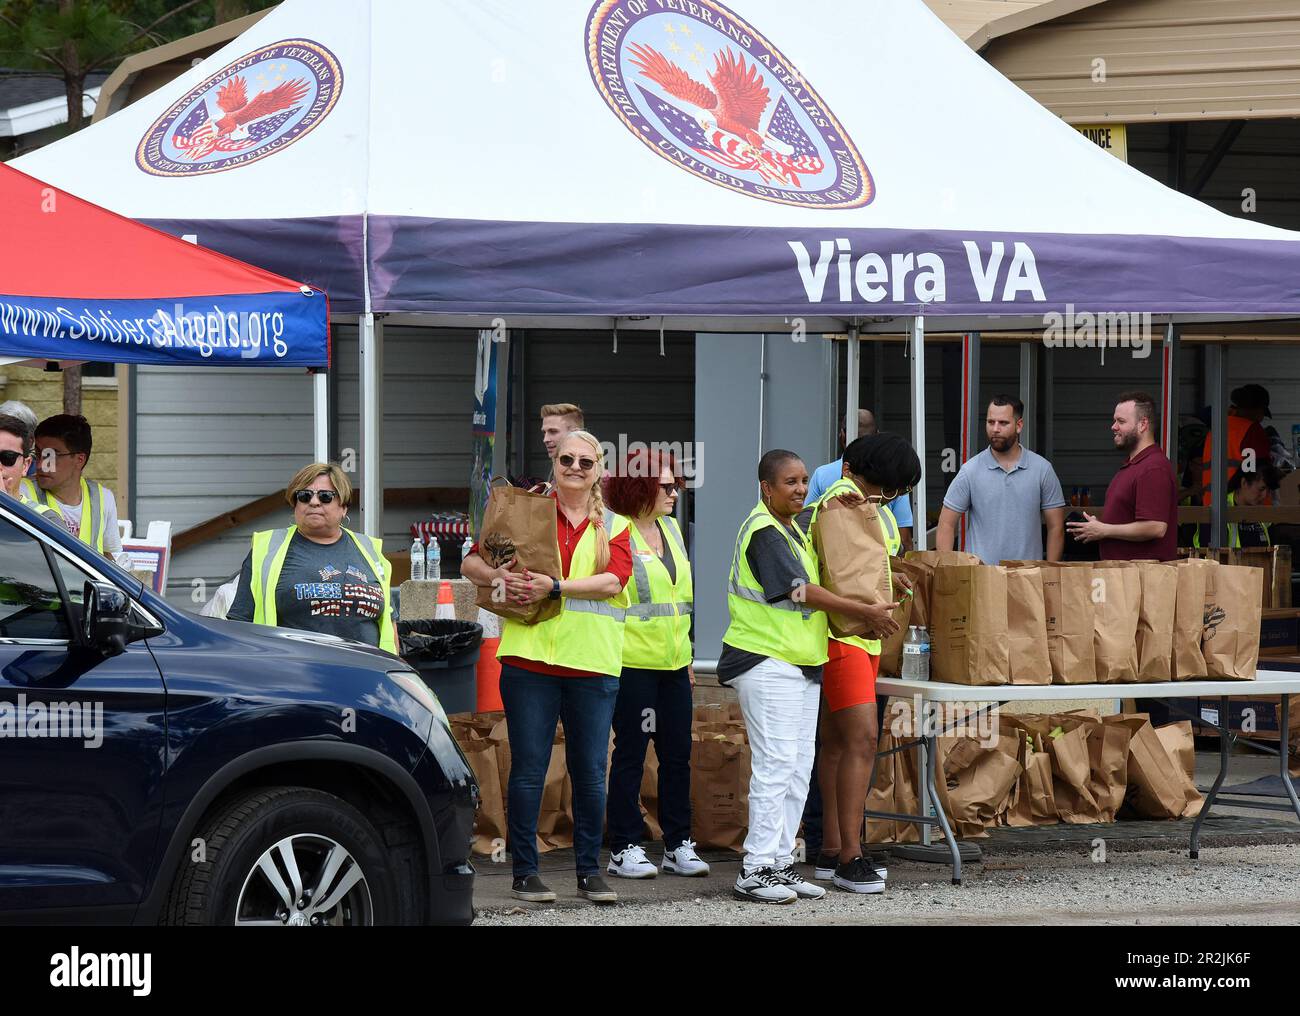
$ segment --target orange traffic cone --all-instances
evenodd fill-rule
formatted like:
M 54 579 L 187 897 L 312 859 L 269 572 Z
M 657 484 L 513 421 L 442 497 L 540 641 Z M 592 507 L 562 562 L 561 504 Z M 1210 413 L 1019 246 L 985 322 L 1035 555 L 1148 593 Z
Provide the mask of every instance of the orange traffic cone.
M 441 619 L 456 620 L 453 591 L 449 581 L 443 580 L 440 584 L 435 614 L 435 619 Z

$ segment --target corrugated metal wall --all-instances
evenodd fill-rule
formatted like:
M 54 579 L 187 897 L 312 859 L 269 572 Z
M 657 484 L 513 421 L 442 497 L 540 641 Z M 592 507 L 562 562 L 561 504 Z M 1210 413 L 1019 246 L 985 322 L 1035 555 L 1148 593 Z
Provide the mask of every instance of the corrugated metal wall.
M 1072 123 L 1284 117 L 1300 115 L 1300 10 L 1292 0 L 1128 0 L 1105 3 L 992 41 L 983 52 L 990 63 L 1038 101 Z M 1104 61 L 1105 81 L 1093 79 L 1097 60 Z

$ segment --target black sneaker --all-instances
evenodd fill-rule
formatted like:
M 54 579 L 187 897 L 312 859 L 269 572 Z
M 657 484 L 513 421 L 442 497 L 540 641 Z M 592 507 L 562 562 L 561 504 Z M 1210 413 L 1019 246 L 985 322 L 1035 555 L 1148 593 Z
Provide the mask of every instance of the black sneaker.
M 885 891 L 885 878 L 870 863 L 859 857 L 838 866 L 834 872 L 833 881 L 835 886 L 846 891 L 864 894 L 879 894 Z
M 833 878 L 835 870 L 839 863 L 837 853 L 822 853 L 817 855 L 814 867 L 814 880 L 829 880 Z
M 595 903 L 605 904 L 617 902 L 617 893 L 611 889 L 600 875 L 590 875 L 577 877 L 578 891 L 580 895 Z
M 538 876 L 535 874 L 513 880 L 511 892 L 514 897 L 529 902 L 552 902 L 556 900 L 556 894 L 543 883 Z

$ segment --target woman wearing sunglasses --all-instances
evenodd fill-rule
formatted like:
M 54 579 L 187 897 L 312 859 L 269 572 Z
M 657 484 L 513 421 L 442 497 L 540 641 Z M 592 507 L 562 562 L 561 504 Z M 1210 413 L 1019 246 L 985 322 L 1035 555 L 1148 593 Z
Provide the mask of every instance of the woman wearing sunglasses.
M 242 566 L 236 594 L 226 617 L 230 619 L 328 634 L 373 645 L 397 655 L 397 640 L 390 599 L 391 570 L 382 553 L 382 540 L 359 535 L 343 526 L 352 492 L 350 482 L 340 467 L 331 463 L 313 463 L 300 470 L 286 487 L 285 496 L 294 513 L 294 524 L 287 528 L 253 533 L 252 548 Z
M 539 879 L 536 837 L 542 794 L 558 720 L 563 721 L 568 772 L 571 779 L 578 894 L 595 903 L 612 903 L 618 898 L 599 874 L 599 854 L 603 836 L 608 745 L 622 661 L 626 599 L 624 588 L 632 572 L 628 520 L 607 509 L 602 493 L 603 455 L 598 439 L 582 430 L 567 433 L 558 446 L 555 460 L 557 533 L 563 574 L 551 577 L 516 568 L 515 561 L 495 569 L 474 552 L 462 562 L 462 574 L 480 587 L 500 588 L 515 602 L 527 604 L 549 597 L 562 603 L 560 614 L 531 626 L 506 618 L 497 655 L 501 662 L 500 692 L 506 713 L 511 759 L 508 793 L 508 823 L 513 865 L 512 895 L 528 902 L 551 902 L 556 894 Z
M 880 637 L 892 634 L 898 626 L 890 617 L 874 625 L 870 637 L 830 637 L 827 649 L 829 659 L 823 672 L 818 777 L 823 805 L 824 825 L 822 850 L 815 863 L 814 879 L 829 880 L 845 891 L 867 894 L 884 892 L 886 872 L 874 866 L 860 848 L 866 797 L 878 741 L 878 720 L 875 689 L 881 650 Z M 877 498 L 881 532 L 886 553 L 885 567 L 894 595 L 900 598 L 911 590 L 907 578 L 889 572 L 888 555 L 896 555 L 901 547 L 898 523 L 885 503 L 908 493 L 921 479 L 921 462 L 906 440 L 890 433 L 857 438 L 845 448 L 841 478 L 834 482 L 814 505 L 801 514 L 797 523 L 812 539 L 820 510 L 833 498 L 851 504 Z
M 886 628 L 893 605 L 869 605 L 839 596 L 819 585 L 819 566 L 811 541 L 794 520 L 803 510 L 809 479 L 807 468 L 794 452 L 777 449 L 764 453 L 758 468 L 761 498 L 742 525 L 737 536 L 728 585 L 729 621 L 717 667 L 719 681 L 736 689 L 752 749 L 748 830 L 742 867 L 732 891 L 742 899 L 771 905 L 824 897 L 826 889 L 805 880 L 793 866 L 794 845 L 809 788 L 814 755 L 822 670 L 827 660 L 828 610 L 865 619 L 874 630 Z
M 641 846 L 643 826 L 639 796 L 647 746 L 653 738 L 658 762 L 658 821 L 663 831 L 663 870 L 683 876 L 708 876 L 710 866 L 697 856 L 691 833 L 690 771 L 693 688 L 691 625 L 693 598 L 691 567 L 681 530 L 672 515 L 681 485 L 674 459 L 646 448 L 629 456 L 616 476 L 610 477 L 606 493 L 611 508 L 631 519 L 633 577 L 629 583 L 622 666 L 613 724 L 615 739 L 609 779 L 607 823 L 611 852 L 607 873 L 624 878 L 654 878 L 659 872 Z

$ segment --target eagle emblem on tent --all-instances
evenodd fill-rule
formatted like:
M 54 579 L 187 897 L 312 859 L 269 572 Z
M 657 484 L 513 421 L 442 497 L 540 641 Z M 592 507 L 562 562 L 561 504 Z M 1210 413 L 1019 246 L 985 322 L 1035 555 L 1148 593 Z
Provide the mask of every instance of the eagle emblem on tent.
M 657 155 L 711 183 L 761 199 L 809 208 L 847 208 L 868 204 L 875 196 L 875 183 L 857 147 L 806 78 L 748 22 L 714 0 L 700 0 L 676 10 L 627 0 L 598 0 L 588 19 L 586 36 L 589 70 L 601 96 L 633 135 Z
M 140 141 L 136 161 L 139 168 L 153 175 L 172 176 L 201 175 L 236 168 L 280 151 L 315 128 L 335 106 L 344 83 L 338 61 L 328 49 L 308 40 L 297 39 L 278 42 L 248 54 L 216 71 L 164 112 Z

